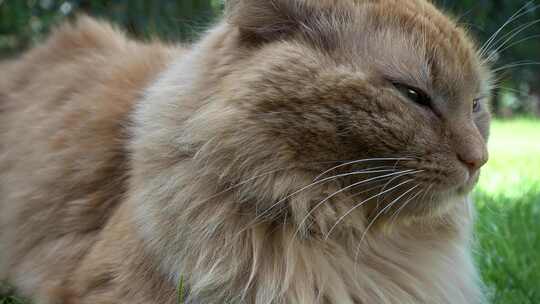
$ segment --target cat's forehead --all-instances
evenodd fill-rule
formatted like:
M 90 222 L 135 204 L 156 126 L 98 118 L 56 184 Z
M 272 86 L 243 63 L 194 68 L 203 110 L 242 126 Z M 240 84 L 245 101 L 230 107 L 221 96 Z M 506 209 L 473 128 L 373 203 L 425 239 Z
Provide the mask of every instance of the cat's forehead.
M 365 36 L 364 44 L 369 46 L 359 48 L 367 51 L 365 55 L 373 57 L 381 72 L 385 73 L 387 77 L 394 77 L 399 81 L 403 81 L 425 89 L 448 95 L 454 95 L 456 91 L 474 91 L 479 89 L 481 80 L 479 65 L 474 46 L 467 34 L 450 19 L 438 11 L 429 3 L 422 1 L 400 1 L 400 5 L 392 5 L 390 1 L 382 1 L 377 5 L 368 6 L 359 11 L 361 23 L 365 28 L 370 30 L 373 34 Z
M 465 31 L 429 3 L 424 1 L 407 0 L 403 1 L 384 0 L 380 1 L 360 1 L 353 12 L 344 12 L 347 22 L 329 24 L 320 32 L 327 35 L 337 35 L 336 43 L 332 45 L 334 53 L 353 64 L 359 64 L 361 69 L 377 73 L 383 77 L 450 97 L 464 97 L 455 95 L 459 93 L 474 94 L 483 86 L 482 71 L 473 43 Z M 332 41 L 330 38 L 323 41 Z

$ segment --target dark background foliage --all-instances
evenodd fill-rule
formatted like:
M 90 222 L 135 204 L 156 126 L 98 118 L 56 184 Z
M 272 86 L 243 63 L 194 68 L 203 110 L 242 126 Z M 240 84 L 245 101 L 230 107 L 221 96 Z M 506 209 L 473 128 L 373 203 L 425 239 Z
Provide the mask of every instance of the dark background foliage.
M 0 56 L 7 57 L 12 56 L 41 40 L 51 27 L 66 18 L 81 13 L 102 17 L 120 24 L 135 36 L 144 37 L 155 35 L 170 41 L 192 41 L 210 24 L 222 14 L 223 0 L 77 0 L 0 0 Z M 522 16 L 504 28 L 499 35 L 500 40 L 495 41 L 494 46 L 501 46 L 502 51 L 493 55 L 498 59 L 493 68 L 501 68 L 509 65 L 518 64 L 513 68 L 499 71 L 500 83 L 494 103 L 495 112 L 500 116 L 511 116 L 517 114 L 540 115 L 540 38 L 540 9 L 535 9 L 535 3 L 515 0 L 434 0 L 443 8 L 458 18 L 462 24 L 470 30 L 480 43 L 487 41 L 515 12 L 523 12 Z

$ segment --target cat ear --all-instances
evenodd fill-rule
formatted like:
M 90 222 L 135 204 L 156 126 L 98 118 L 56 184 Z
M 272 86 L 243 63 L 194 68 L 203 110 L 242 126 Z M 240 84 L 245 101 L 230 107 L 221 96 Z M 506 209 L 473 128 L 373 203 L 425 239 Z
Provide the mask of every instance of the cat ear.
M 295 33 L 301 28 L 302 24 L 309 20 L 309 12 L 303 0 L 229 0 L 227 3 L 227 13 L 229 23 L 238 28 L 240 32 L 242 40 L 252 43 L 262 43 L 276 40 Z

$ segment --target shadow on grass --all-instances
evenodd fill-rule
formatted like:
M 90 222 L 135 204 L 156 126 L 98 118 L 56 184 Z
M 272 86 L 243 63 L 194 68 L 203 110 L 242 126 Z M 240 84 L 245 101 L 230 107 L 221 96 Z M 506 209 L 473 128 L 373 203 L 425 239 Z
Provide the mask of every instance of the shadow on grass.
M 5 283 L 0 282 L 0 304 L 25 304 L 27 303 L 18 298 L 13 295 L 12 290 L 13 289 L 9 288 Z
M 540 302 L 540 185 L 536 187 L 531 187 L 518 197 L 508 197 L 503 194 L 495 195 L 480 191 L 476 192 L 476 199 L 478 207 L 478 218 L 476 226 L 478 245 L 476 251 L 476 258 L 493 304 L 536 304 Z

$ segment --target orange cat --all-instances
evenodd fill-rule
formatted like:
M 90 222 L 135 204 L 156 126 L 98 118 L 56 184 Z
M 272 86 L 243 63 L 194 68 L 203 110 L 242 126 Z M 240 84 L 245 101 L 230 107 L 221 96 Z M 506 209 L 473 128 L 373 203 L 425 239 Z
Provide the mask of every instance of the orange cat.
M 487 161 L 486 142 L 490 117 L 487 105 L 491 76 L 466 33 L 425 0 L 365 0 L 237 0 L 228 2 L 227 17 L 191 48 L 134 42 L 110 26 L 85 18 L 56 30 L 47 42 L 14 61 L 0 65 L 0 276 L 38 303 L 177 303 L 177 282 L 185 284 L 185 304 L 242 303 L 264 304 L 481 303 L 484 299 L 470 253 L 472 213 L 468 194 L 478 179 L 479 169 Z

